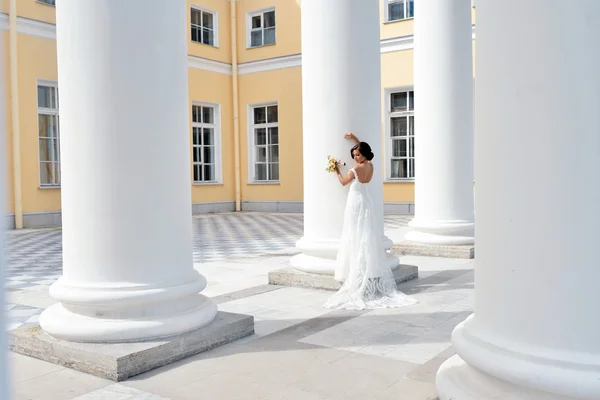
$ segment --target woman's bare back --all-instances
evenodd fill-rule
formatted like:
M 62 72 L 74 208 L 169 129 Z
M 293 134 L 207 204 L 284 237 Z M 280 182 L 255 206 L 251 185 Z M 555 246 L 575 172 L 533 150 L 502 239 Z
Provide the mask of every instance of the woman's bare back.
M 368 183 L 372 180 L 374 168 L 371 162 L 368 161 L 361 164 L 359 164 L 354 168 L 356 172 L 358 179 L 359 183 Z

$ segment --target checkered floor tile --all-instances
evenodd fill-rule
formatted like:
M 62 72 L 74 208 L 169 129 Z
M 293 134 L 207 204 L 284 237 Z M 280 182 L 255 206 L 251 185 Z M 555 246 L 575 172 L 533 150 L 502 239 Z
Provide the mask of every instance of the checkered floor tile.
M 302 214 L 274 214 L 252 213 L 233 213 L 231 214 L 217 214 L 198 217 L 194 217 L 194 226 L 193 237 L 195 262 L 217 261 L 230 258 L 253 257 L 284 250 L 295 246 L 295 242 L 302 236 L 303 230 Z
M 32 325 L 38 323 L 39 316 L 43 310 L 42 308 L 37 308 L 24 305 L 13 304 L 7 303 L 9 304 L 5 304 L 5 308 L 6 312 L 5 317 L 6 318 L 7 330 L 12 330 L 24 325 Z
M 303 235 L 303 214 L 235 213 L 196 215 L 193 219 L 193 257 L 195 262 L 223 261 L 227 259 L 257 257 L 267 254 L 286 252 L 295 252 L 295 242 Z M 62 232 L 60 228 L 51 229 L 23 230 L 6 231 L 8 250 L 8 267 L 5 286 L 7 291 L 28 290 L 36 290 L 50 286 L 62 274 Z M 404 226 L 410 221 L 411 216 L 391 215 L 385 218 L 386 229 L 393 229 Z

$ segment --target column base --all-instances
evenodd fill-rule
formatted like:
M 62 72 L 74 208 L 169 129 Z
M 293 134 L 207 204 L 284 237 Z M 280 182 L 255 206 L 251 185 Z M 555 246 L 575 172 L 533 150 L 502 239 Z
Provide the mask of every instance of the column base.
M 24 327 L 8 332 L 8 345 L 10 350 L 22 354 L 114 381 L 122 381 L 134 376 L 234 341 L 253 334 L 255 329 L 253 316 L 219 312 L 212 323 L 198 330 L 158 340 L 122 344 L 116 343 L 108 344 L 76 343 L 57 339 L 47 334 L 37 325 Z
M 475 241 L 474 235 L 475 223 L 472 221 L 456 220 L 458 221 L 424 221 L 414 218 L 408 225 L 413 229 L 404 236 L 407 241 L 423 244 L 436 245 L 473 245 Z
M 390 253 L 397 255 L 410 255 L 436 257 L 470 259 L 474 259 L 475 255 L 475 245 L 449 245 L 425 244 L 407 241 L 403 241 L 393 246 Z
M 452 342 L 456 352 L 460 356 L 460 360 L 455 358 L 440 369 L 438 376 L 438 386 L 446 397 L 440 398 L 457 400 L 468 399 L 492 399 L 496 398 L 509 399 L 600 399 L 600 358 L 596 353 L 576 352 L 522 344 L 507 340 L 497 333 L 493 333 L 480 329 L 476 320 L 476 314 L 473 314 L 455 328 L 452 334 Z M 488 378 L 480 383 L 476 372 Z M 538 397 L 538 392 L 547 396 L 553 395 L 559 397 Z M 508 397 L 499 395 L 506 393 Z M 522 393 L 532 393 L 528 396 Z
M 301 287 L 317 289 L 331 290 L 338 291 L 342 284 L 334 279 L 333 275 L 315 274 L 308 273 L 289 267 L 269 272 L 268 276 L 269 284 L 276 285 L 294 287 Z M 397 284 L 410 280 L 418 278 L 418 267 L 410 265 L 397 265 L 393 271 L 394 277 Z
M 324 275 L 334 275 L 336 264 L 336 258 L 339 245 L 339 240 L 322 241 L 311 240 L 304 237 L 297 242 L 296 248 L 302 252 L 292 257 L 290 261 L 290 265 L 299 271 L 311 274 Z M 396 268 L 399 264 L 398 257 L 392 254 L 387 251 L 393 246 L 393 241 L 384 235 L 381 239 L 382 248 L 384 249 L 384 263 L 392 270 Z
M 40 325 L 45 332 L 58 339 L 74 342 L 91 343 L 122 343 L 166 337 L 202 328 L 212 322 L 218 311 L 216 304 L 210 299 L 198 293 L 206 287 L 206 279 L 195 271 L 191 281 L 177 286 L 143 285 L 120 286 L 116 284 L 89 286 L 71 282 L 62 277 L 50 287 L 50 295 L 60 302 L 45 310 L 40 316 Z
M 335 272 L 336 264 L 335 256 L 332 258 L 317 257 L 302 253 L 294 256 L 290 259 L 290 265 L 298 271 L 311 274 L 333 276 Z M 397 268 L 399 264 L 398 257 L 385 251 L 384 259 L 383 261 L 389 268 L 393 270 Z
M 573 397 L 558 396 L 548 393 L 536 391 L 499 380 L 476 369 L 470 366 L 463 360 L 458 355 L 454 355 L 445 362 L 439 369 L 436 376 L 436 384 L 439 400 L 480 400 L 484 399 L 521 400 L 573 400 Z

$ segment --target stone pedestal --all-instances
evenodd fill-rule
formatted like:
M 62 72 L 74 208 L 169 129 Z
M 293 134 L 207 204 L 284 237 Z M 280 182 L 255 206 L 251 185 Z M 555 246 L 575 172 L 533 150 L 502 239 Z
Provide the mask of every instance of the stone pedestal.
M 9 332 L 9 349 L 15 352 L 111 380 L 122 381 L 134 376 L 245 337 L 254 334 L 254 320 L 252 316 L 219 312 L 211 324 L 200 329 L 160 339 L 128 343 L 104 343 L 96 344 L 71 342 L 57 339 L 47 334 L 38 326 L 26 326 Z
M 474 245 L 473 140 L 473 84 L 471 8 L 469 0 L 420 1 L 414 22 L 414 61 L 415 123 L 417 132 L 415 138 L 415 217 L 408 225 L 413 229 L 404 237 L 409 241 L 426 245 Z
M 598 316 L 600 270 L 597 263 L 600 191 L 600 95 L 600 48 L 597 43 L 600 32 L 600 2 L 590 1 L 578 2 L 576 6 L 564 8 L 558 0 L 530 0 L 526 2 L 487 0 L 477 4 L 477 64 L 475 151 L 477 230 L 477 259 L 475 275 L 475 313 L 457 326 L 451 337 L 457 354 L 440 367 L 436 381 L 440 400 L 510 399 L 600 399 L 600 320 Z M 511 14 L 507 30 L 507 7 L 520 5 L 519 12 Z
M 298 270 L 309 273 L 333 275 L 335 267 L 335 260 L 341 234 L 344 209 L 348 188 L 340 185 L 335 174 L 325 172 L 328 154 L 346 162 L 347 166 L 342 168 L 342 174 L 347 174 L 354 163 L 349 152 L 354 143 L 343 138 L 344 133 L 350 131 L 356 134 L 360 140 L 368 142 L 373 149 L 375 172 L 370 186 L 372 199 L 377 208 L 378 231 L 385 251 L 391 248 L 393 242 L 383 234 L 383 186 L 382 182 L 383 154 L 381 131 L 381 109 L 380 34 L 379 5 L 377 1 L 350 0 L 303 0 L 301 4 L 302 22 L 302 86 L 303 112 L 304 236 L 298 241 L 297 246 L 301 253 L 291 258 L 291 266 Z M 398 258 L 386 252 L 382 257 L 390 268 L 396 268 L 399 263 Z
M 269 272 L 269 284 L 276 285 L 296 287 L 302 287 L 329 290 L 339 290 L 341 287 L 341 283 L 335 280 L 333 275 L 325 274 L 315 274 L 299 271 L 291 267 L 281 269 Z M 400 265 L 392 271 L 397 284 L 410 280 L 418 278 L 418 267 L 410 265 Z
M 404 241 L 392 246 L 391 253 L 399 256 L 404 255 L 410 255 L 436 257 L 472 259 L 475 257 L 475 245 L 444 245 L 424 244 L 408 241 Z

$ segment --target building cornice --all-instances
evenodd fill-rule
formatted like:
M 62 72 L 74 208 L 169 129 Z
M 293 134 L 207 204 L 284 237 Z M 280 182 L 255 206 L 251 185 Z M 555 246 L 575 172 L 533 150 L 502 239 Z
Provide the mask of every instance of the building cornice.
M 56 40 L 56 28 L 55 24 L 34 20 L 22 17 L 17 17 L 17 32 L 22 34 L 44 38 L 52 40 Z M 0 13 L 0 30 L 9 30 L 9 15 L 4 13 Z
M 247 62 L 239 64 L 238 69 L 239 75 L 243 75 L 295 67 L 301 67 L 301 54 L 295 54 L 286 56 Z M 55 24 L 27 19 L 29 18 L 17 17 L 17 33 L 54 40 L 56 39 L 56 28 Z M 189 68 L 197 69 L 212 72 L 228 75 L 232 75 L 232 68 L 231 64 L 207 59 L 191 55 L 188 55 Z M 382 54 L 414 49 L 414 35 L 406 35 L 397 37 L 382 39 L 380 43 Z M 4 13 L 0 13 L 0 30 L 9 30 L 9 19 L 8 15 Z M 472 38 L 475 39 L 475 24 L 472 27 Z
M 414 35 L 408 35 L 404 36 L 382 39 L 380 42 L 381 49 L 381 53 L 387 53 L 408 50 L 414 49 Z M 475 39 L 475 25 L 472 25 L 472 39 Z
M 191 68 L 228 75 L 232 75 L 232 65 L 228 63 L 225 63 L 191 55 L 188 55 L 188 67 Z
M 280 69 L 297 67 L 301 66 L 301 54 L 292 55 L 279 57 L 243 63 L 238 64 L 238 71 L 239 75 L 243 75 Z

